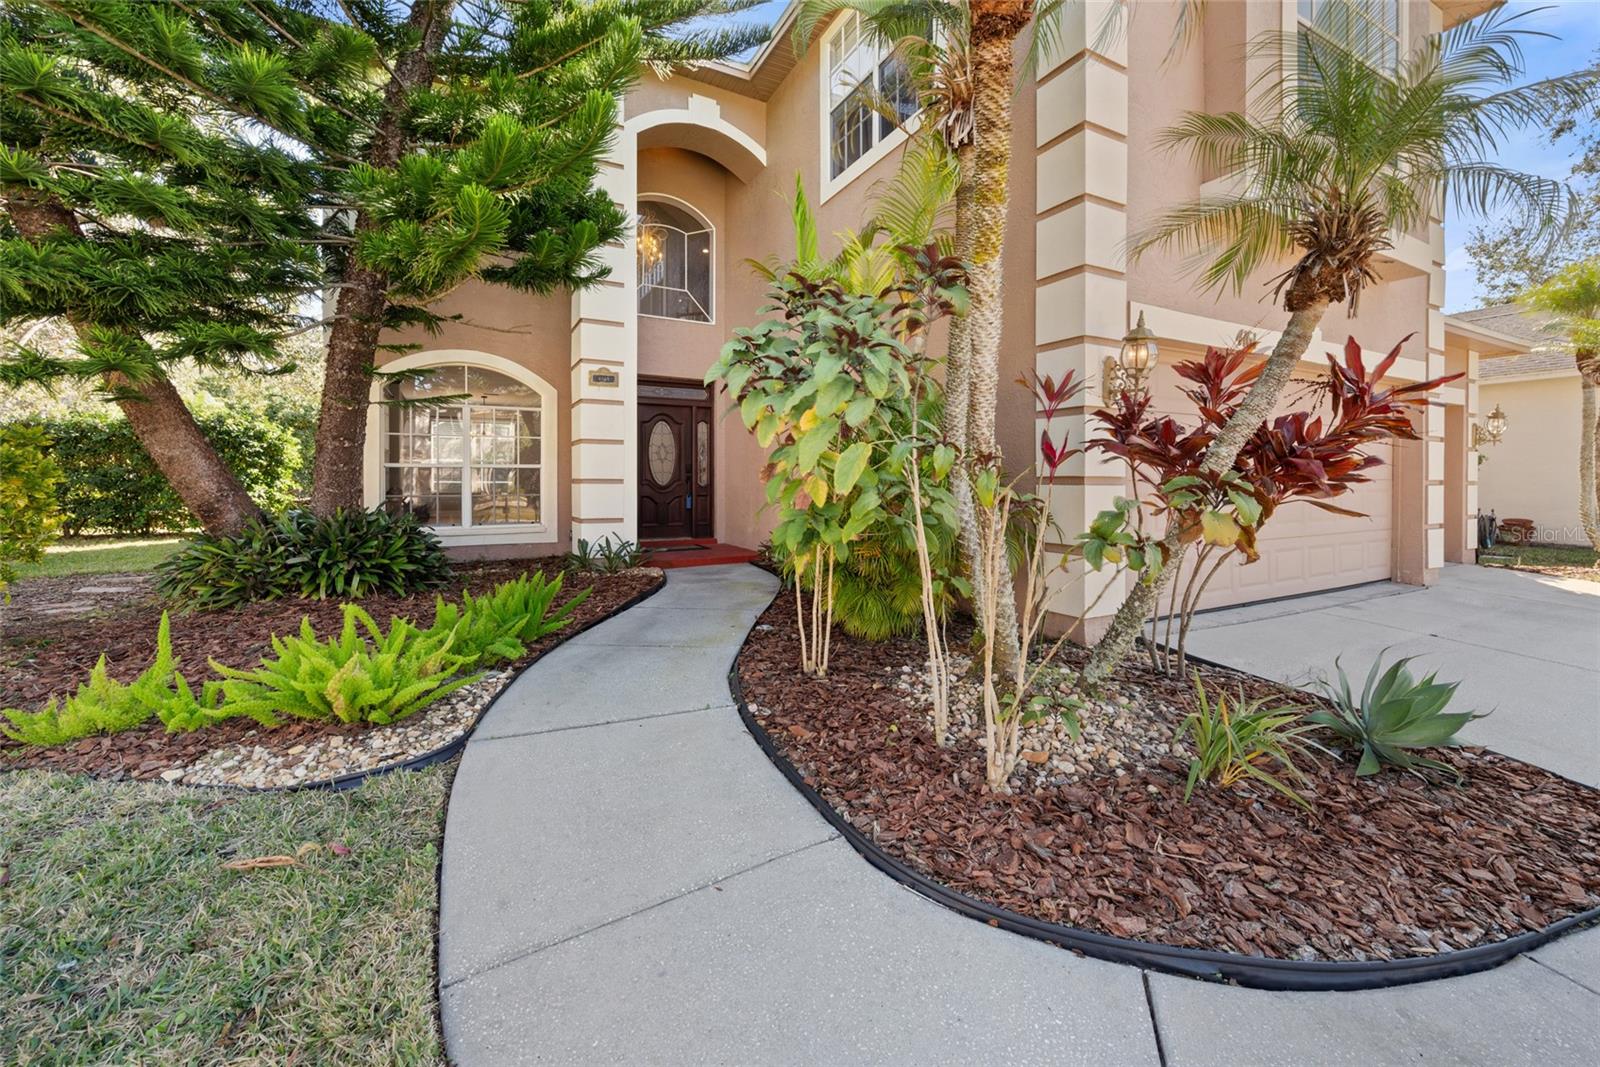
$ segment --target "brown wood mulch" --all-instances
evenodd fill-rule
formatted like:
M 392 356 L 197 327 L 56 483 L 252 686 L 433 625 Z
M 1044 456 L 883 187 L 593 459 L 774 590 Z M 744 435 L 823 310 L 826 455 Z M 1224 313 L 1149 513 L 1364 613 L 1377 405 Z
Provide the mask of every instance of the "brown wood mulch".
M 0 707 L 35 709 L 52 697 L 71 695 L 104 652 L 111 677 L 125 682 L 137 676 L 153 659 L 161 606 L 149 599 L 87 619 L 30 619 L 27 626 L 8 627 L 0 647 Z M 237 719 L 189 733 L 169 734 L 159 722 L 46 750 L 22 745 L 0 735 L 0 769 L 40 768 L 89 774 L 112 779 L 152 780 L 167 768 L 188 764 L 214 749 L 237 742 L 260 726 L 252 719 Z M 181 671 L 194 687 L 217 675 L 207 665 L 211 658 L 233 667 L 250 668 L 269 652 L 272 635 L 297 632 L 303 617 L 309 617 L 318 635 L 334 634 L 342 623 L 342 601 L 294 599 L 253 604 L 236 610 L 171 616 L 172 645 Z M 563 594 L 594 588 L 565 629 L 532 645 L 526 658 L 508 666 L 515 669 L 638 596 L 659 586 L 664 579 L 659 571 L 637 570 L 614 575 L 568 575 Z M 554 562 L 525 560 L 457 565 L 453 580 L 438 592 L 448 599 L 465 588 L 477 594 L 529 570 L 554 571 Z M 433 620 L 435 592 L 406 597 L 378 596 L 354 600 L 380 621 L 403 616 L 425 626 Z M 263 747 L 283 749 L 331 735 L 355 736 L 369 726 L 295 721 L 266 732 Z
M 1039 919 L 1146 941 L 1278 958 L 1352 960 L 1421 956 L 1502 940 L 1600 905 L 1600 792 L 1507 757 L 1468 747 L 1435 753 L 1467 775 L 1466 787 L 1429 783 L 1393 769 L 1358 781 L 1352 758 L 1298 761 L 1313 780 L 1302 792 L 1315 806 L 1311 815 L 1253 784 L 1226 789 L 1201 784 L 1188 804 L 1181 799 L 1187 766 L 1169 758 L 1159 767 L 1007 795 L 989 793 L 977 742 L 935 747 L 924 716 L 889 683 L 902 666 L 923 663 L 923 646 L 913 639 L 870 644 L 835 632 L 828 679 L 801 675 L 786 601 L 769 609 L 736 661 L 744 696 L 775 744 L 837 811 L 891 855 L 954 889 Z M 1171 726 L 1188 712 L 1189 689 L 1135 662 L 1112 680 L 1120 690 L 1152 686 L 1173 708 Z M 1200 668 L 1229 687 L 1285 694 L 1284 688 L 1263 679 Z

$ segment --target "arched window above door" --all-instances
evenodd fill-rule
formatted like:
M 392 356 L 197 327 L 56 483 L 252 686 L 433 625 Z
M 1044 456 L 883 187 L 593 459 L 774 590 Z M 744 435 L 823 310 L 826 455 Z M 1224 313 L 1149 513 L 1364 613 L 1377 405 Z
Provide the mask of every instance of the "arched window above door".
M 638 205 L 638 310 L 641 315 L 709 323 L 713 321 L 714 235 L 711 226 L 684 205 L 660 199 L 641 199 Z

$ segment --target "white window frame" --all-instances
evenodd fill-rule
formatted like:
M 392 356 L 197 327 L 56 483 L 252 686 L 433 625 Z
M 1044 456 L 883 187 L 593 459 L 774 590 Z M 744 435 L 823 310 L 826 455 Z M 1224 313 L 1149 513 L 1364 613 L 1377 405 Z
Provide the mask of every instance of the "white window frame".
M 831 173 L 832 130 L 831 126 L 833 78 L 829 57 L 833 41 L 854 22 L 861 33 L 859 12 L 847 10 L 837 15 L 818 42 L 819 72 L 818 84 L 819 104 L 819 129 L 821 193 L 819 203 L 825 203 L 906 142 L 922 122 L 920 112 L 905 123 L 880 137 L 876 135 L 877 120 L 882 116 L 873 111 L 874 143 L 863 155 L 849 165 L 835 178 Z M 889 56 L 889 50 L 879 47 L 872 65 L 875 79 L 878 66 Z
M 699 326 L 714 326 L 717 322 L 718 307 L 720 303 L 717 290 L 718 275 L 717 264 L 720 249 L 717 229 L 706 215 L 689 202 L 668 193 L 653 192 L 639 192 L 635 197 L 636 217 L 642 219 L 642 214 L 637 211 L 638 204 L 651 201 L 668 203 L 679 208 L 701 223 L 710 237 L 709 299 L 711 304 L 708 320 L 704 321 L 649 314 L 641 311 L 637 313 L 639 317 Z M 635 304 L 637 308 L 639 294 L 635 292 Z
M 1397 26 L 1395 38 L 1396 55 L 1394 68 L 1379 68 L 1385 75 L 1394 76 L 1407 55 L 1409 4 L 1404 0 L 1394 0 L 1397 10 Z M 1286 28 L 1324 36 L 1318 32 L 1313 21 L 1300 14 L 1300 0 L 1284 0 L 1286 11 L 1285 19 Z M 1316 0 L 1316 2 L 1324 3 L 1328 0 Z M 1365 17 L 1357 14 L 1357 18 Z
M 534 390 L 540 399 L 540 463 L 539 490 L 542 516 L 540 522 L 479 525 L 444 525 L 428 527 L 446 547 L 509 544 L 544 544 L 557 542 L 557 524 L 553 521 L 558 502 L 558 396 L 554 387 L 530 369 L 502 356 L 474 350 L 444 349 L 413 353 L 385 363 L 381 369 L 386 372 L 417 370 L 437 366 L 462 365 L 498 372 Z M 380 507 L 384 500 L 385 462 L 382 454 L 390 406 L 382 403 L 383 379 L 372 382 L 365 440 L 364 495 L 366 508 Z M 470 522 L 470 507 L 464 507 L 463 518 Z M 463 485 L 464 502 L 470 485 Z M 466 455 L 470 458 L 470 444 L 466 444 Z

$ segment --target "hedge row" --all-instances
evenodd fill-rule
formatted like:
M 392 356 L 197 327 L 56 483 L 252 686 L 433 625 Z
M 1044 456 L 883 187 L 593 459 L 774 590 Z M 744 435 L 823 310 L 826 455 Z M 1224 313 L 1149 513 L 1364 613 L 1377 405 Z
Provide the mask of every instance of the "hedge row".
M 94 413 L 25 421 L 43 429 L 53 443 L 50 450 L 64 476 L 56 488 L 66 534 L 95 533 L 133 534 L 193 529 L 199 525 L 145 452 L 123 416 Z M 219 409 L 196 415 L 200 427 L 255 500 L 269 512 L 278 512 L 293 503 L 299 490 L 298 476 L 303 463 L 301 445 L 292 431 L 266 415 L 242 409 Z

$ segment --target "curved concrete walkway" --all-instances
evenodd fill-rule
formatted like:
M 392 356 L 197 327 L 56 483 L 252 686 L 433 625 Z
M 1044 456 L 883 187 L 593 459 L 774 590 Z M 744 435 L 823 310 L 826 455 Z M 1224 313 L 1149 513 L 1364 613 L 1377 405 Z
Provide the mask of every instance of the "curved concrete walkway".
M 451 796 L 443 853 L 440 930 L 441 1008 L 448 1053 L 460 1067 L 517 1064 L 1228 1064 L 1591 1064 L 1600 1060 L 1600 931 L 1584 932 L 1485 975 L 1388 991 L 1348 994 L 1287 994 L 1233 989 L 1090 960 L 958 916 L 897 885 L 858 857 L 785 781 L 743 729 L 724 681 L 746 631 L 776 590 L 772 577 L 750 566 L 675 570 L 657 596 L 555 649 L 502 696 L 468 744 Z

